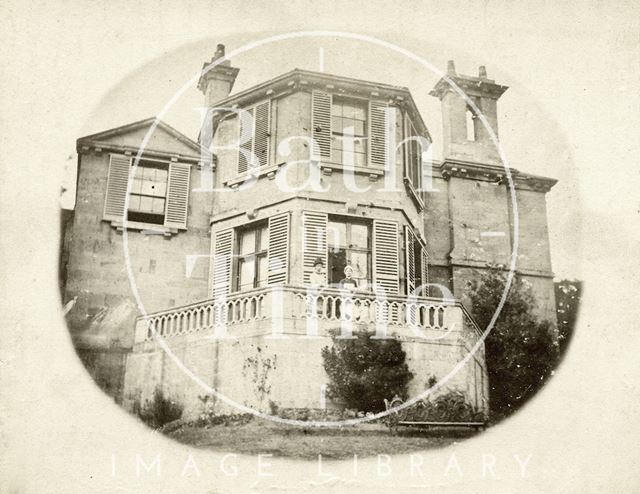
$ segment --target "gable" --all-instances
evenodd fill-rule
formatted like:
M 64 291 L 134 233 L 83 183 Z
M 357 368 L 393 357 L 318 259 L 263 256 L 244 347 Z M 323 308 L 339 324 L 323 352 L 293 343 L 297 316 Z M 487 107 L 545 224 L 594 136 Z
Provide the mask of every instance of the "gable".
M 80 138 L 77 142 L 78 150 L 89 147 L 100 147 L 104 150 L 129 151 L 136 154 L 155 121 L 155 117 Z M 194 141 L 190 139 L 164 122 L 159 121 L 145 146 L 145 150 L 157 154 L 186 157 L 194 159 L 200 159 L 200 146 Z

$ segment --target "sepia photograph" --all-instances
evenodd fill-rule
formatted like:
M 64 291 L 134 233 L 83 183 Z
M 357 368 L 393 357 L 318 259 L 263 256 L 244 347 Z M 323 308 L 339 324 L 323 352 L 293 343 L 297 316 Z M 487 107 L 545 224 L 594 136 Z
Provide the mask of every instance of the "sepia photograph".
M 2 162 L 2 312 L 6 325 L 1 347 L 0 492 L 516 492 L 638 492 L 637 311 L 625 303 L 638 290 L 640 106 L 640 9 L 632 3 L 570 1 L 567 5 L 490 2 L 311 3 L 186 2 L 183 6 L 145 2 L 90 5 L 73 2 L 4 6 L 3 54 L 9 65 L 2 78 L 6 155 Z

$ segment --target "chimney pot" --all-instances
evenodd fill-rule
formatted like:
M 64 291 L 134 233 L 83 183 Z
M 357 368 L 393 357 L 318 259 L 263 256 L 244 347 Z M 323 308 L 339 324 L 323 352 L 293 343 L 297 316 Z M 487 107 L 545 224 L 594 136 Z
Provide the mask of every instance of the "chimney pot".
M 447 64 L 447 74 L 450 75 L 456 75 L 455 65 L 453 60 L 449 60 Z
M 479 67 L 479 76 L 480 78 L 485 79 L 487 78 L 487 74 L 486 67 L 483 65 Z

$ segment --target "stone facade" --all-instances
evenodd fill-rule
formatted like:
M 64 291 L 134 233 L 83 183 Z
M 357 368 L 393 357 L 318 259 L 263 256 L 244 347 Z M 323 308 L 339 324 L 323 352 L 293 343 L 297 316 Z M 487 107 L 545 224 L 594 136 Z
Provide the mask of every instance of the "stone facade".
M 363 292 L 356 303 L 361 316 L 355 326 L 374 329 L 387 320 L 391 333 L 402 340 L 414 378 L 410 385 L 413 396 L 423 390 L 430 377 L 443 378 L 477 346 L 477 350 L 446 385 L 463 390 L 478 409 L 487 410 L 488 390 L 483 345 L 478 343 L 479 333 L 463 304 L 427 297 L 441 294 L 418 290 L 418 306 L 410 306 L 402 297 L 428 282 L 444 286 L 465 304 L 466 283 L 491 265 L 508 266 L 514 244 L 511 190 L 516 194 L 519 223 L 517 270 L 534 286 L 540 315 L 556 323 L 544 195 L 555 181 L 514 171 L 509 182 L 490 137 L 462 97 L 440 81 L 431 93 L 442 100 L 445 145 L 443 161 L 432 168 L 432 188 L 425 193 L 417 190 L 424 177 L 415 175 L 416 153 L 408 137 L 431 139 L 408 89 L 300 70 L 293 71 L 235 95 L 229 95 L 238 70 L 221 60 L 225 50 L 220 45 L 212 61 L 204 66 L 199 86 L 209 106 L 226 107 L 209 115 L 214 153 L 209 184 L 207 136 L 200 135 L 200 145 L 160 122 L 141 156 L 169 174 L 165 214 L 153 214 L 154 224 L 137 221 L 123 224 L 126 190 L 119 190 L 154 119 L 78 139 L 78 191 L 68 258 L 65 301 L 77 298 L 67 320 L 81 355 L 98 381 L 129 408 L 149 400 L 156 388 L 182 402 L 188 415 L 198 415 L 205 390 L 185 373 L 152 336 L 152 325 L 176 358 L 202 382 L 239 404 L 267 412 L 271 406 L 318 408 L 327 378 L 322 367 L 321 349 L 332 343 L 328 332 L 344 323 L 344 295 L 329 287 L 315 299 L 306 292 L 314 258 L 322 256 L 327 284 L 337 282 L 345 262 L 357 267 Z M 365 160 L 350 171 L 335 152 L 336 124 L 347 110 L 356 122 L 359 110 L 365 115 L 362 138 Z M 497 133 L 496 99 L 507 89 L 488 79 L 482 69 L 479 77 L 458 76 L 451 64 L 448 76 L 466 91 Z M 238 154 L 237 143 L 243 128 L 238 110 L 250 111 L 253 118 L 251 140 L 244 146 L 255 154 L 258 166 L 250 187 L 248 165 Z M 362 244 L 331 249 L 328 242 L 335 224 L 349 232 L 366 231 Z M 243 249 L 248 230 L 259 243 L 247 258 L 254 271 L 245 270 Z M 129 280 L 127 261 L 147 317 L 142 317 Z M 222 322 L 232 339 L 210 338 Z M 371 291 L 382 288 L 389 298 L 377 306 Z M 433 336 L 429 341 L 415 337 L 416 327 Z M 309 309 L 309 300 L 325 304 L 323 309 Z M 308 338 L 309 319 L 318 333 Z M 279 326 L 280 338 L 273 338 L 274 320 Z M 229 403 L 217 401 L 220 410 L 229 409 Z M 258 263 L 263 249 L 264 265 Z

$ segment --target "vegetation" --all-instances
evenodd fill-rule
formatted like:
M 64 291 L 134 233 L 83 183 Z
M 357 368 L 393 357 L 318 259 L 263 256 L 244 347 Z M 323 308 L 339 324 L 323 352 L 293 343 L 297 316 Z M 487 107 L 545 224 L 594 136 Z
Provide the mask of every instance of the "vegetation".
M 165 397 L 161 389 L 159 387 L 155 389 L 152 400 L 148 400 L 142 408 L 138 407 L 138 415 L 143 422 L 153 428 L 159 428 L 182 417 L 183 407 L 179 404 Z
M 564 355 L 572 337 L 580 303 L 582 294 L 582 281 L 564 279 L 555 283 L 555 289 L 556 309 L 558 325 L 558 342 L 560 355 Z
M 408 383 L 413 376 L 405 362 L 406 355 L 399 341 L 394 339 L 375 340 L 370 337 L 375 333 L 364 331 L 354 332 L 354 339 L 341 339 L 333 335 L 333 346 L 323 348 L 322 353 L 324 367 L 330 379 L 326 395 L 341 402 L 347 408 L 367 412 L 378 412 L 384 410 L 384 400 L 396 395 L 406 399 Z
M 494 326 L 485 341 L 486 360 L 490 387 L 490 411 L 492 420 L 499 420 L 508 416 L 518 409 L 540 389 L 551 375 L 558 362 L 558 345 L 554 338 L 551 322 L 537 318 L 533 313 L 534 301 L 528 282 L 515 278 L 505 302 Z M 506 276 L 500 271 L 492 270 L 482 276 L 470 286 L 469 296 L 472 304 L 474 317 L 482 329 L 487 327 L 497 308 L 506 286 Z
M 400 414 L 407 420 L 425 422 L 429 421 L 434 422 L 483 422 L 485 418 L 481 411 L 476 410 L 475 407 L 468 402 L 464 393 L 458 390 L 451 390 L 434 398 L 430 398 L 421 400 L 401 411 Z

